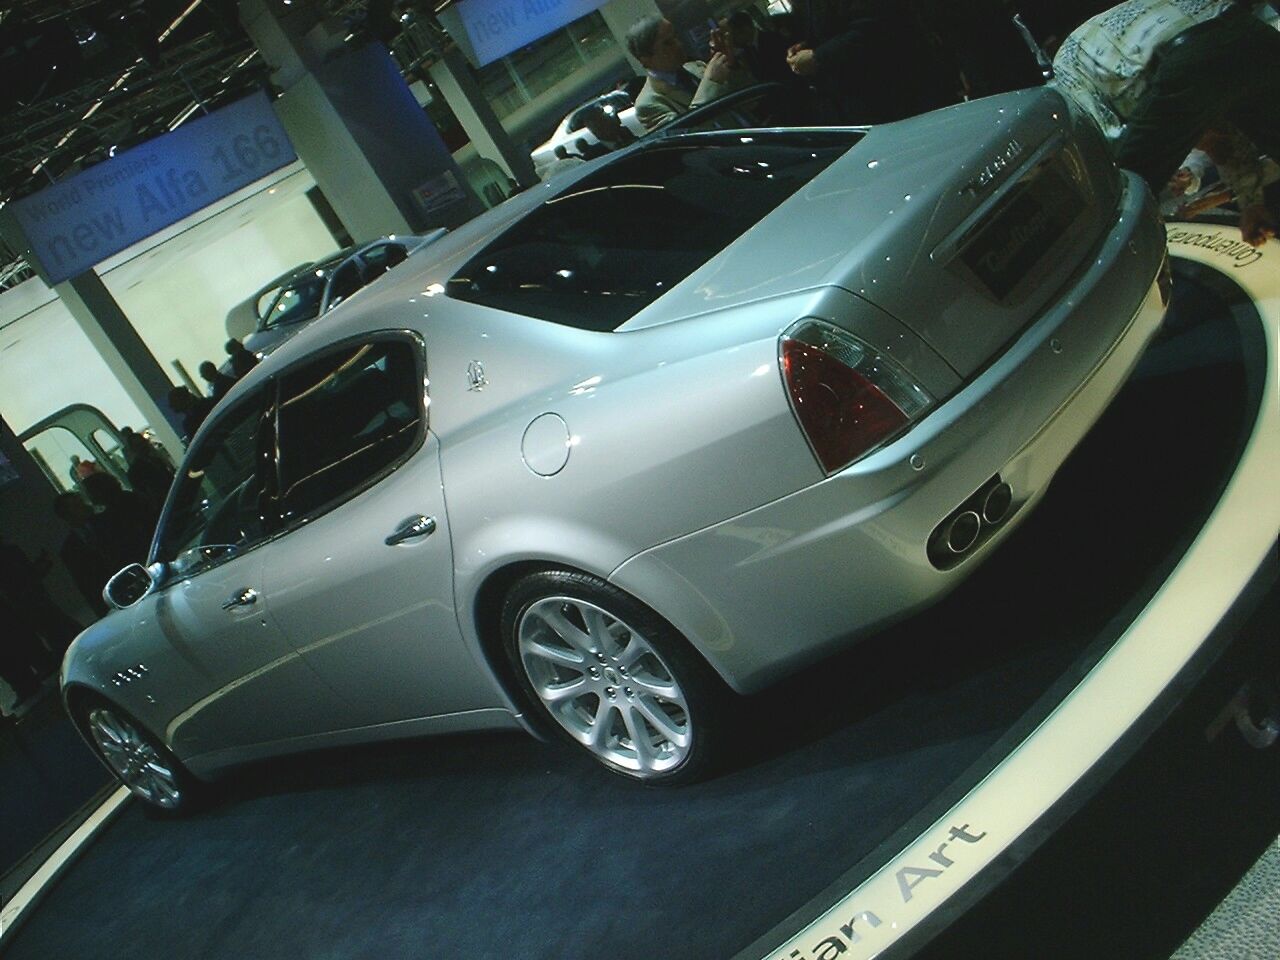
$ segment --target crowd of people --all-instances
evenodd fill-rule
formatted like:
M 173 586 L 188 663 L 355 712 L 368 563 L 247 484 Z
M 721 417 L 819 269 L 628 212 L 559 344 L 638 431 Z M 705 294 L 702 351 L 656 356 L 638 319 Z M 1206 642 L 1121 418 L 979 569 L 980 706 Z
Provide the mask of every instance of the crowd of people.
M 52 509 L 68 530 L 57 555 L 90 610 L 100 616 L 108 611 L 101 592 L 109 577 L 128 564 L 145 560 L 158 517 L 175 472 L 167 456 L 142 435 L 126 427 L 121 430 L 123 470 L 128 489 L 115 474 L 94 461 L 73 458 L 70 474 L 73 488 L 56 496 Z M 84 626 L 57 606 L 44 585 L 54 559 L 44 552 L 32 559 L 18 546 L 0 541 L 0 615 L 6 625 L 4 642 L 0 642 L 0 676 L 20 703 L 39 691 L 42 681 L 56 672 L 66 648 Z
M 145 562 L 153 534 L 176 471 L 168 456 L 148 438 L 126 426 L 120 430 L 121 448 L 108 467 L 96 461 L 71 455 L 66 476 L 71 488 L 53 498 L 52 511 L 68 529 L 57 555 L 89 610 L 100 617 L 107 612 L 102 589 L 113 575 L 131 563 Z M 43 584 L 54 562 L 46 553 L 31 559 L 18 546 L 0 541 L 0 613 L 8 636 L 0 645 L 0 676 L 20 704 L 41 690 L 41 682 L 56 672 L 66 648 L 84 626 L 57 606 Z M 236 338 L 225 343 L 228 359 L 222 369 L 207 360 L 198 369 L 207 386 L 203 396 L 184 386 L 172 388 L 169 403 L 181 417 L 186 441 L 238 379 L 254 368 L 260 360 Z
M 202 395 L 185 386 L 174 386 L 167 397 L 170 406 L 181 419 L 183 439 L 188 442 L 214 407 L 237 381 L 257 365 L 259 358 L 246 348 L 239 339 L 233 338 L 224 344 L 228 360 L 221 369 L 212 361 L 203 361 L 198 368 L 199 375 L 206 383 L 206 393 Z
M 146 437 L 126 426 L 120 430 L 121 448 L 110 469 L 93 460 L 71 456 L 67 477 L 72 487 L 53 499 L 52 511 L 68 529 L 57 555 L 88 608 L 99 617 L 108 612 L 102 589 L 114 574 L 131 563 L 146 562 L 151 539 L 176 471 L 167 455 Z M 40 691 L 42 682 L 56 671 L 66 648 L 84 626 L 59 608 L 50 597 L 44 585 L 54 560 L 45 553 L 31 560 L 18 546 L 0 542 L 0 616 L 7 625 L 8 640 L 0 643 L 0 676 L 20 704 Z M 207 386 L 203 396 L 184 386 L 173 387 L 168 402 L 182 418 L 182 430 L 187 441 L 225 393 L 260 361 L 236 338 L 225 343 L 228 360 L 222 369 L 207 360 L 198 369 Z
M 962 5 L 947 0 L 793 0 L 791 13 L 764 18 L 753 8 L 736 11 L 710 30 L 682 29 L 662 14 L 646 16 L 629 28 L 627 50 L 644 70 L 643 85 L 635 96 L 635 112 L 646 130 L 654 130 L 689 111 L 754 83 L 771 82 L 784 91 L 787 124 L 864 124 L 890 122 L 967 100 L 1050 82 L 1097 120 L 1121 165 L 1138 173 L 1164 201 L 1166 213 L 1192 214 L 1215 177 L 1222 184 L 1215 196 L 1238 203 L 1244 239 L 1258 246 L 1276 234 L 1277 216 L 1266 200 L 1265 187 L 1280 178 L 1280 90 L 1280 37 L 1272 8 L 1255 0 L 1131 0 L 1115 5 L 1097 0 L 970 0 Z M 603 110 L 589 128 L 595 139 L 559 149 L 557 171 L 632 141 L 613 113 Z

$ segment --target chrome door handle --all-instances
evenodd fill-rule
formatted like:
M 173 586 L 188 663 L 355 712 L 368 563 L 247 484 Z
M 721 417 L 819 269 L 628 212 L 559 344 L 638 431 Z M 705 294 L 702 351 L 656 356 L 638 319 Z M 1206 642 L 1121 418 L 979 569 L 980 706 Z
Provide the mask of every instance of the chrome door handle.
M 250 606 L 256 603 L 259 595 L 257 591 L 251 588 L 246 587 L 234 594 L 227 600 L 220 605 L 224 611 L 243 606 Z
M 437 524 L 435 518 L 419 515 L 406 520 L 391 534 L 385 538 L 385 544 L 391 546 L 428 536 L 436 530 Z

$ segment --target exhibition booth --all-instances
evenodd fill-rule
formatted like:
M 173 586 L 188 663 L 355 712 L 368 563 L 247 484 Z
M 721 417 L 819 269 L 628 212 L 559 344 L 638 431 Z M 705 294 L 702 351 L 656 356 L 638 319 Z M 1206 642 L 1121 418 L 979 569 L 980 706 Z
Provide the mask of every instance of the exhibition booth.
M 245 3 L 247 28 L 273 64 L 282 64 L 273 96 L 263 91 L 123 153 L 4 210 L 7 236 L 18 236 L 38 276 L 0 292 L 0 503 L 7 533 L 46 573 L 50 596 L 87 625 L 58 680 L 21 699 L 0 685 L 10 827 L 0 885 L 0 955 L 10 958 L 516 957 L 734 960 L 1196 956 L 1178 951 L 1275 837 L 1280 732 L 1280 247 L 1246 244 L 1230 216 L 1164 223 L 1168 277 L 1149 195 L 1137 196 L 1056 100 L 1010 99 L 981 118 L 999 150 L 926 211 L 923 169 L 944 162 L 908 136 L 898 154 L 861 161 L 855 173 L 876 180 L 884 215 L 865 230 L 876 239 L 902 220 L 948 239 L 857 262 L 866 289 L 842 291 L 874 332 L 851 335 L 859 382 L 886 369 L 920 395 L 948 398 L 1007 372 L 976 351 L 968 370 L 939 346 L 943 326 L 900 327 L 874 298 L 897 282 L 904 298 L 924 296 L 905 270 L 981 244 L 979 212 L 1029 223 L 969 260 L 961 281 L 956 259 L 937 286 L 1003 310 L 1021 299 L 1036 277 L 1057 295 L 1110 256 L 1143 281 L 1122 338 L 1143 318 L 1168 309 L 1120 390 L 1043 488 L 1011 492 L 999 473 L 947 508 L 953 521 L 998 487 L 1033 508 L 1004 527 L 1005 510 L 980 508 L 983 538 L 1003 538 L 973 574 L 858 637 L 826 637 L 774 683 L 726 683 L 728 747 L 713 775 L 673 787 L 643 775 L 678 753 L 694 712 L 661 644 L 640 654 L 661 675 L 647 677 L 663 712 L 640 731 L 622 707 L 604 750 L 590 743 L 592 717 L 562 719 L 572 743 L 549 720 L 567 674 L 528 668 L 517 691 L 522 651 L 599 680 L 597 729 L 612 715 L 604 699 L 642 684 L 597 645 L 601 668 L 548 651 L 515 629 L 505 653 L 483 630 L 509 630 L 528 556 L 479 588 L 472 624 L 454 597 L 471 569 L 528 532 L 499 515 L 487 539 L 463 540 L 463 487 L 487 481 L 429 458 L 448 430 L 444 378 L 471 400 L 478 436 L 501 434 L 508 386 L 525 374 L 494 340 L 522 344 L 514 297 L 544 291 L 618 252 L 592 243 L 590 217 L 562 228 L 591 250 L 555 281 L 513 280 L 511 288 L 483 286 L 509 266 L 494 238 L 566 198 L 555 184 L 586 185 L 568 198 L 662 188 L 636 162 L 616 184 L 588 165 L 539 186 L 529 148 L 590 90 L 630 70 L 620 40 L 638 4 L 461 2 L 446 7 L 440 23 L 463 40 L 445 55 L 416 27 L 395 42 L 420 54 L 429 83 L 407 84 L 377 44 L 346 52 L 341 29 L 300 28 L 280 6 Z M 185 429 L 173 388 L 204 397 L 199 369 L 225 365 L 245 315 L 260 323 L 311 273 L 324 281 L 315 325 L 220 409 L 227 411 L 271 377 L 232 496 L 199 500 L 209 527 L 227 527 L 232 507 L 261 524 L 259 539 L 205 536 L 175 559 L 133 567 L 137 591 L 106 591 L 114 609 L 103 622 L 61 563 L 66 534 L 45 502 L 78 492 L 95 464 L 129 485 L 126 433 L 178 468 L 175 490 L 215 476 L 221 465 L 184 449 L 225 429 Z M 456 550 L 440 599 L 422 588 L 397 608 L 333 525 L 333 502 L 306 509 L 253 488 L 257 470 L 287 488 L 280 438 L 307 426 L 298 411 L 333 427 L 355 406 L 350 396 L 379 400 L 397 375 L 422 405 L 392 401 L 374 411 L 417 443 L 347 483 L 346 499 L 419 495 L 400 467 L 428 460 L 432 508 L 383 503 L 375 547 Z M 305 718 L 336 690 L 355 703 L 377 688 L 383 636 L 369 631 L 368 648 L 342 646 L 368 628 L 414 614 L 451 623 L 463 640 L 427 665 L 454 664 L 480 678 L 449 690 L 435 728 L 405 718 L 349 721 L 339 736 L 308 738 Z M 589 456 L 596 389 L 666 367 L 648 300 L 580 341 L 611 361 L 632 331 L 635 360 L 624 376 L 588 377 L 566 360 L 558 376 L 574 388 L 518 425 L 520 481 L 547 485 Z M 721 263 L 678 277 L 692 323 L 747 356 L 712 315 L 812 294 L 793 279 L 822 259 L 798 253 L 806 228 L 736 290 Z M 303 642 L 276 642 L 254 584 L 242 587 L 226 570 L 303 530 L 319 538 L 264 573 L 284 584 L 272 615 L 319 582 L 330 621 Z M 763 487 L 777 455 L 801 451 L 806 487 L 832 480 L 876 443 L 828 464 L 810 431 L 725 461 L 705 489 L 664 492 L 691 501 Z M 611 585 L 643 554 L 633 584 L 670 575 L 695 599 L 663 616 L 691 635 L 712 617 L 710 585 L 689 583 L 668 552 L 677 528 L 602 567 Z M 902 457 L 904 480 L 857 516 L 864 538 L 932 578 L 946 526 L 908 558 L 893 520 L 878 522 L 925 472 L 925 456 Z M 255 752 L 198 728 L 181 760 L 209 761 L 209 785 L 165 767 L 200 710 L 226 710 L 222 728 L 278 722 L 297 749 Z M 856 521 L 845 516 L 809 531 L 725 521 L 724 547 L 740 570 Z M 190 599 L 206 569 L 224 612 L 255 629 L 253 656 L 203 650 L 180 632 L 209 612 Z M 735 359 L 747 409 L 764 374 L 793 390 L 785 418 L 809 430 L 792 381 L 800 322 L 765 336 L 765 365 Z M 1057 356 L 1089 369 L 1004 462 L 1025 456 L 1117 351 L 1087 359 L 1068 322 L 1034 346 L 1041 364 Z M 841 157 L 868 129 L 806 130 L 747 168 L 723 165 L 750 182 L 787 176 L 788 150 Z M 362 288 L 336 293 L 333 264 L 372 238 L 413 238 L 408 264 L 382 266 Z M 1100 197 L 1134 205 L 1097 243 L 1082 236 L 1096 223 L 1032 189 L 1045 169 L 1085 208 Z M 713 406 L 712 365 L 691 368 L 700 378 L 635 393 L 624 421 L 670 409 L 682 390 Z M 388 316 L 447 318 L 443 294 L 483 321 L 437 353 L 410 322 L 389 326 Z M 324 682 L 263 705 L 234 699 L 262 678 L 315 669 Z M 164 719 L 151 734 L 124 727 L 126 760 L 112 762 L 113 697 Z M 805 620 L 792 583 L 765 584 L 771 624 Z M 358 391 L 327 407 L 305 405 L 375 354 Z M 715 149 L 756 150 L 748 125 L 692 134 Z M 383 601 L 377 616 L 341 609 L 343 575 Z M 868 202 L 874 190 L 812 191 L 812 211 Z M 322 342 L 331 305 L 344 353 L 321 378 L 302 362 L 338 355 Z M 149 626 L 163 633 L 169 658 L 120 653 Z M 642 632 L 569 591 L 615 638 Z M 154 678 L 180 676 L 182 703 L 166 714 Z M 415 704 L 409 656 L 386 699 Z M 794 493 L 764 493 L 725 516 L 750 517 Z M 700 428 L 673 417 L 665 427 L 676 453 Z M 467 130 L 462 150 L 449 137 L 437 96 Z M 1046 144 L 1028 148 L 1000 124 L 1026 123 Z M 744 644 L 723 619 L 713 655 Z M 1037 306 L 1002 345 L 1045 325 Z M 445 235 L 458 249 L 436 264 L 429 247 Z M 334 461 L 344 469 L 384 439 L 371 440 Z M 818 296 L 795 309 L 806 319 L 832 307 Z M 182 593 L 170 606 L 145 607 L 160 591 Z M 358 309 L 340 310 L 344 297 L 368 304 L 364 329 Z M 468 683 L 493 702 L 464 702 Z M 1089 182 L 1092 162 L 1115 182 Z

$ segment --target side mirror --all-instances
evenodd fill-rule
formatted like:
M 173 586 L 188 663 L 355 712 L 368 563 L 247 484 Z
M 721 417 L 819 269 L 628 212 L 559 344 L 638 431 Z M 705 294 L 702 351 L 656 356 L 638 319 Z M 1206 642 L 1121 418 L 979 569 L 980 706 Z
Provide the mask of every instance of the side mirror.
M 137 563 L 127 566 L 110 578 L 103 590 L 103 598 L 114 609 L 125 609 L 135 604 L 147 596 L 153 589 L 157 581 L 152 570 Z

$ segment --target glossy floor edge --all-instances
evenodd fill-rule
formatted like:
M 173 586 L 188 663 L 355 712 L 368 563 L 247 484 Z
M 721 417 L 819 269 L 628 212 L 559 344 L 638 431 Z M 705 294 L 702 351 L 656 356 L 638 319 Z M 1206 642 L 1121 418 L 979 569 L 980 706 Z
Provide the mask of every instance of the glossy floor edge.
M 1006 851 L 1111 748 L 1188 663 L 1274 548 L 1280 525 L 1280 501 L 1273 488 L 1280 473 L 1280 398 L 1277 394 L 1276 358 L 1280 353 L 1280 243 L 1258 250 L 1244 244 L 1236 227 L 1173 223 L 1168 225 L 1171 254 L 1217 269 L 1249 294 L 1263 320 L 1269 365 L 1257 422 L 1236 471 L 1206 525 L 1172 574 L 1115 645 L 1053 712 L 978 785 L 901 851 L 785 942 L 768 951 L 739 954 L 773 960 L 797 960 L 838 955 L 844 960 L 872 959 L 897 942 Z
M 1169 960 L 1219 960 L 1224 957 L 1245 960 L 1280 957 L 1280 839 L 1276 839 L 1235 888 L 1176 951 Z
M 65 840 L 55 850 L 0 911 L 0 948 L 8 936 L 16 929 L 27 912 L 34 908 L 43 896 L 93 839 L 123 808 L 130 795 L 126 788 L 121 787 L 113 793 Z

